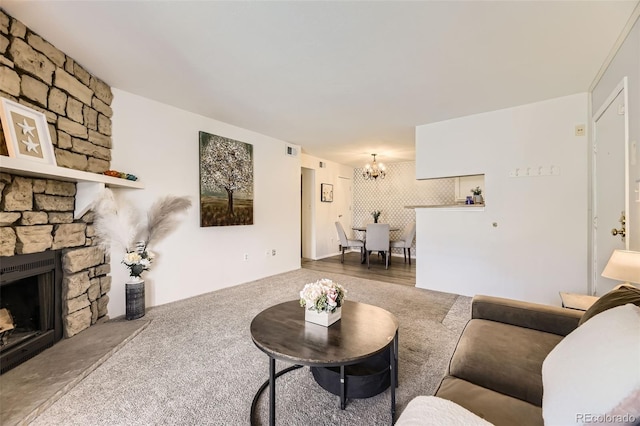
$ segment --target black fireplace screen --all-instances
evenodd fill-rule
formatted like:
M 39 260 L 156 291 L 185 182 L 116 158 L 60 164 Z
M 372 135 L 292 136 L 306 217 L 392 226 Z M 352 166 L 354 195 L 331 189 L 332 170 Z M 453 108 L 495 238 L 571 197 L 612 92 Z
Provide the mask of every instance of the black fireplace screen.
M 53 344 L 62 338 L 61 315 L 61 279 L 60 256 L 57 250 L 40 253 L 0 258 L 0 317 L 3 325 L 0 331 L 0 372 L 2 373 L 25 361 Z

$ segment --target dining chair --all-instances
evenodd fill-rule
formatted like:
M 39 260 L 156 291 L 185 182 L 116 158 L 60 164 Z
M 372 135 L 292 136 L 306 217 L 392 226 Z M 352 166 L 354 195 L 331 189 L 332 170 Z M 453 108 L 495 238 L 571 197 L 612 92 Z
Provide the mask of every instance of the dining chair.
M 388 269 L 390 250 L 390 236 L 389 238 L 390 228 L 389 224 L 372 223 L 374 224 L 367 224 L 366 229 L 366 237 L 365 250 L 368 254 L 367 257 L 367 265 L 370 270 L 370 252 L 375 251 L 383 254 L 385 261 L 385 269 Z
M 390 248 L 403 248 L 404 260 L 406 264 L 407 261 L 407 252 L 409 259 L 409 263 L 411 266 L 411 249 L 416 232 L 416 226 L 415 221 L 407 225 L 404 229 L 402 234 L 401 239 L 395 240 L 390 241 Z
M 363 240 L 355 239 L 349 239 L 342 225 L 339 221 L 336 221 L 335 224 L 338 235 L 340 240 L 341 248 L 341 263 L 344 263 L 344 258 L 345 248 L 356 247 L 360 248 L 361 254 L 361 259 L 364 259 L 365 252 L 364 251 L 365 244 Z

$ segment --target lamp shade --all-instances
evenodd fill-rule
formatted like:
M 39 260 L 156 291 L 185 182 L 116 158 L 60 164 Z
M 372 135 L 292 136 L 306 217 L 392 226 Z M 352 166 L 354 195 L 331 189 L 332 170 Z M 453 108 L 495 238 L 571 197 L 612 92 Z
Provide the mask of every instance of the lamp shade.
M 615 250 L 611 256 L 601 275 L 606 278 L 633 283 L 640 283 L 640 252 L 621 250 Z

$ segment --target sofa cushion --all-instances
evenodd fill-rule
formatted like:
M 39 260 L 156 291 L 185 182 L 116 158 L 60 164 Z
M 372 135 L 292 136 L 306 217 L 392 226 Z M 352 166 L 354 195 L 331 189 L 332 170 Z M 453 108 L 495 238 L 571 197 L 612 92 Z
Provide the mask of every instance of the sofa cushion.
M 400 416 L 395 424 L 397 426 L 449 426 L 454 425 L 477 426 L 491 426 L 491 424 L 459 405 L 451 401 L 433 396 L 418 396 L 411 400 Z
M 562 336 L 530 329 L 487 320 L 473 319 L 467 325 L 459 341 L 450 363 L 449 374 L 464 380 L 525 401 L 540 406 L 542 405 L 542 363 L 549 352 L 562 340 Z
M 630 304 L 609 309 L 598 314 L 572 332 L 550 352 L 544 362 L 542 371 L 544 384 L 543 415 L 546 425 L 559 425 L 591 423 L 608 413 L 612 413 L 628 404 L 628 400 L 640 386 L 640 307 Z M 635 413 L 626 413 L 637 421 L 640 417 L 640 408 L 637 402 L 628 406 L 635 407 Z
M 640 306 L 640 288 L 629 285 L 622 285 L 610 291 L 602 296 L 587 310 L 579 321 L 579 325 L 581 325 L 599 313 L 611 308 L 624 305 L 630 303 Z
M 543 426 L 542 412 L 540 407 L 516 398 L 511 397 L 454 377 L 449 376 L 444 378 L 435 396 L 450 400 L 497 426 Z

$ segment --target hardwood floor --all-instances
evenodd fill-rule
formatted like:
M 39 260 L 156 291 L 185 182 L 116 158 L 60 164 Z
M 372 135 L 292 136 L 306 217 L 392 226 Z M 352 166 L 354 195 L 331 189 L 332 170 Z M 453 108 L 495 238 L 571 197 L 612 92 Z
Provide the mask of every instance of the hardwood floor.
M 415 286 L 416 282 L 416 259 L 412 259 L 412 264 L 405 263 L 402 257 L 392 257 L 390 266 L 385 271 L 385 266 L 382 258 L 374 254 L 371 259 L 371 267 L 369 270 L 366 264 L 360 264 L 360 254 L 355 252 L 345 253 L 345 258 L 344 263 L 340 263 L 340 256 L 335 256 L 318 260 L 302 259 L 301 264 L 302 268 L 320 271 L 332 272 L 362 278 L 376 280 L 391 283 L 411 286 Z

